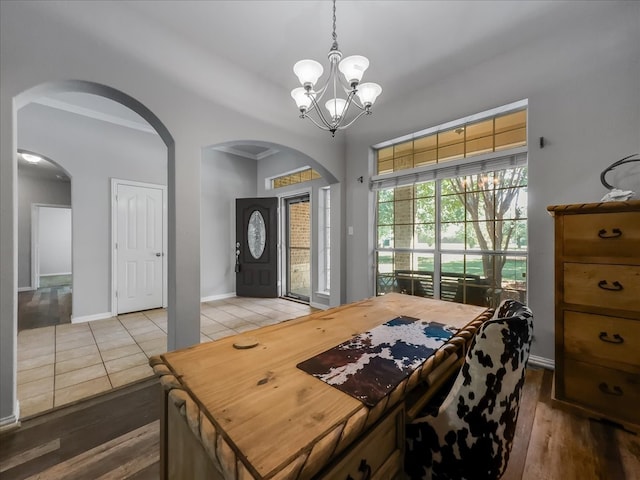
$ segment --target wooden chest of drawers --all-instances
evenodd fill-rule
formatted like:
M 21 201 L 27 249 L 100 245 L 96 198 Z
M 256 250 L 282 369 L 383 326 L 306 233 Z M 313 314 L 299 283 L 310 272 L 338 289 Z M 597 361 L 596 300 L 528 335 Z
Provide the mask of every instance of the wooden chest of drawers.
M 547 208 L 555 219 L 555 365 L 554 398 L 556 403 L 594 418 L 605 418 L 634 430 L 640 430 L 640 322 L 640 201 L 551 206 Z

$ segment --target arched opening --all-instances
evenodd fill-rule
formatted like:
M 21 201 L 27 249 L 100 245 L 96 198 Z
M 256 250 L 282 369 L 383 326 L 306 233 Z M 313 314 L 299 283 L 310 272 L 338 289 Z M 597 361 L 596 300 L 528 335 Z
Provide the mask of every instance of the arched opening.
M 72 298 L 72 225 L 71 174 L 56 162 L 42 153 L 18 148 L 17 190 L 18 196 L 18 332 L 67 323 L 70 323 Z
M 171 135 L 157 116 L 141 103 L 132 97 L 120 91 L 110 87 L 92 82 L 69 80 L 40 85 L 23 92 L 14 98 L 14 107 L 13 118 L 18 119 L 14 123 L 14 138 L 18 138 L 15 147 L 20 147 L 21 142 L 20 125 L 21 109 L 28 107 L 40 99 L 70 92 L 101 97 L 116 102 L 139 115 L 149 125 L 154 129 L 164 146 L 162 156 L 166 155 L 166 166 L 161 167 L 166 170 L 165 175 L 165 185 L 167 185 L 170 193 L 173 189 L 173 178 L 172 174 L 174 162 L 174 141 Z M 91 185 L 85 185 L 84 195 L 99 197 L 104 205 L 96 224 L 108 232 L 111 226 L 111 220 L 109 212 L 108 198 L 110 186 L 108 182 L 109 177 L 114 178 L 113 174 L 105 174 L 100 188 L 105 190 L 91 191 Z M 94 257 L 91 244 L 83 255 L 75 256 L 81 258 L 80 262 L 90 261 Z M 15 317 L 13 321 L 14 334 L 12 340 L 14 353 L 17 349 L 17 328 Z M 29 415 L 38 412 L 31 409 L 25 409 L 21 400 L 21 416 Z M 105 275 L 95 275 L 107 285 L 104 295 L 111 294 L 107 291 L 110 286 L 109 281 L 104 279 Z M 167 209 L 169 213 L 169 221 L 170 223 L 174 209 L 174 204 L 169 200 Z M 104 247 L 111 248 L 110 235 L 99 235 L 104 238 Z M 113 254 L 101 247 L 101 255 L 107 259 Z M 117 386 L 110 378 L 105 377 L 106 385 L 110 388 Z M 19 368 L 21 359 L 25 356 L 19 352 L 13 357 L 17 359 Z M 89 152 L 84 160 L 89 165 L 92 159 Z M 92 320 L 91 315 L 87 315 L 79 321 L 87 321 Z M 57 343 L 53 343 L 54 355 L 59 349 Z M 16 170 L 17 160 L 14 150 L 14 170 Z M 18 252 L 17 245 L 14 249 L 14 259 L 16 259 Z M 52 401 L 51 406 L 56 406 L 62 403 Z M 14 402 L 17 395 L 15 387 L 13 390 Z M 67 172 L 69 176 L 73 176 L 73 169 L 69 167 L 71 171 Z M 79 261 L 75 258 L 74 269 L 78 266 Z M 69 358 L 69 361 L 82 361 L 76 358 Z M 81 195 L 76 191 L 74 198 L 78 196 L 81 200 Z M 169 267 L 168 278 L 171 278 L 171 267 Z M 14 215 L 17 215 L 17 204 L 14 208 Z M 165 303 L 171 303 L 172 299 L 166 299 Z M 102 312 L 96 318 L 100 317 L 105 318 Z M 40 400 L 47 396 L 40 394 Z M 169 246 L 164 246 L 166 252 Z M 17 381 L 14 377 L 14 387 Z M 3 342 L 3 349 L 7 346 Z M 19 262 L 14 261 L 14 266 Z M 109 271 L 105 274 L 108 278 Z M 89 226 L 84 230 L 90 230 Z M 60 144 L 65 140 L 61 139 Z M 57 374 L 58 369 L 54 368 Z M 83 177 L 78 176 L 79 180 Z M 108 308 L 105 312 L 109 312 Z
M 332 303 L 328 279 L 330 271 L 330 191 L 340 186 L 335 176 L 323 165 L 308 155 L 285 145 L 257 140 L 234 140 L 203 148 L 201 172 L 201 293 L 204 300 L 211 301 L 233 295 L 252 297 L 265 295 L 287 297 L 322 309 Z M 269 275 L 269 294 L 244 282 L 257 277 L 248 270 L 256 265 L 244 264 L 245 278 L 243 282 L 243 253 L 238 253 L 237 244 L 244 245 L 236 207 L 236 199 L 274 198 L 277 205 L 277 228 L 268 236 L 268 243 L 277 243 L 277 261 L 265 266 L 260 275 Z M 286 176 L 298 177 L 298 182 L 278 182 Z M 295 207 L 289 208 L 293 196 L 303 200 Z M 339 229 L 334 215 L 334 232 Z M 336 303 L 339 294 L 335 290 Z

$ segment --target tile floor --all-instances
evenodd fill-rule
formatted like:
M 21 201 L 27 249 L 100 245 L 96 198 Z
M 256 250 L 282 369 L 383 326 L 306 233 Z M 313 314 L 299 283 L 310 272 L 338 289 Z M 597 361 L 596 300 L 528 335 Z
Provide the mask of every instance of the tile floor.
M 20 404 L 20 414 L 23 418 L 154 375 L 147 363 L 150 356 L 166 352 L 167 324 L 167 315 L 164 309 L 122 315 L 108 319 L 76 324 L 65 324 L 21 331 L 18 336 L 18 397 Z M 256 299 L 235 297 L 201 304 L 201 343 L 210 341 L 283 321 L 310 313 L 313 309 L 309 306 L 281 299 Z

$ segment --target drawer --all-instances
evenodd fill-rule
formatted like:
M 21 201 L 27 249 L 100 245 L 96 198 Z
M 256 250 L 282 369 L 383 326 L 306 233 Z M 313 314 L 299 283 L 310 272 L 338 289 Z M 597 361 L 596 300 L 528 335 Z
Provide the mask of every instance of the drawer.
M 579 263 L 564 263 L 564 302 L 574 304 L 596 306 L 607 308 L 635 311 L 640 311 L 640 266 L 628 265 L 585 264 Z
M 337 462 L 320 474 L 318 478 L 326 480 L 346 480 L 349 476 L 353 479 L 368 478 L 381 478 L 383 474 L 385 479 L 393 478 L 403 470 L 404 432 L 405 415 L 403 405 L 388 414 L 367 432 L 363 436 L 355 445 L 344 452 Z
M 601 413 L 605 416 L 640 424 L 640 409 L 638 405 L 640 401 L 640 375 L 618 371 L 593 364 L 566 359 L 565 364 L 565 395 L 567 399 Z
M 569 311 L 564 312 L 564 347 L 567 355 L 575 357 L 592 357 L 610 361 L 625 363 L 632 365 L 640 366 L 640 321 Z
M 625 212 L 621 213 L 611 213 L 568 215 L 564 215 L 563 248 L 564 256 L 634 257 L 638 258 L 640 247 L 640 212 Z

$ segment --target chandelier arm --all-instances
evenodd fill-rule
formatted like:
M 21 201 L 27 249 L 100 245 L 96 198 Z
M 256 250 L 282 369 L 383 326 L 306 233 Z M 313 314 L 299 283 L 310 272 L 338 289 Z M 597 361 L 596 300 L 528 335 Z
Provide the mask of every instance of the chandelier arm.
M 362 111 L 347 124 L 342 126 L 337 127 L 338 130 L 343 130 L 349 127 L 350 126 L 358 119 L 362 116 L 366 114 L 367 115 L 372 113 L 364 108 L 363 111 Z
M 319 128 L 326 131 L 331 131 L 332 126 L 327 126 L 323 124 L 319 124 L 318 122 L 314 120 L 314 118 L 310 116 L 306 116 L 305 118 L 309 119 L 311 122 Z
M 366 111 L 366 107 L 362 106 L 356 99 L 354 96 L 352 103 L 351 101 L 351 105 L 354 105 L 359 109 L 363 111 Z
M 306 111 L 307 114 L 315 110 L 320 110 L 319 103 L 317 103 L 321 100 L 325 93 L 328 85 L 324 85 L 321 89 L 315 91 L 313 95 L 309 94 L 308 95 L 311 100 L 311 105 Z
M 355 95 L 355 90 L 352 90 L 352 91 L 348 93 L 347 99 L 341 113 L 339 117 L 340 121 L 336 122 L 336 127 L 337 127 L 344 121 L 345 117 L 346 114 L 350 106 L 353 102 L 353 99 Z
M 333 128 L 333 124 L 327 121 L 324 116 L 321 110 L 319 105 L 314 97 L 312 95 L 311 99 L 312 101 L 313 109 L 315 109 L 317 115 L 322 123 L 322 124 L 326 126 L 327 130 L 329 130 Z M 312 120 L 312 122 L 318 125 L 312 118 L 313 117 L 306 117 Z

